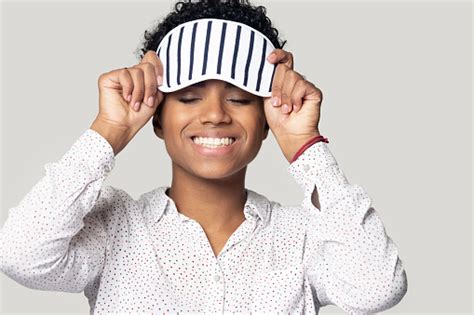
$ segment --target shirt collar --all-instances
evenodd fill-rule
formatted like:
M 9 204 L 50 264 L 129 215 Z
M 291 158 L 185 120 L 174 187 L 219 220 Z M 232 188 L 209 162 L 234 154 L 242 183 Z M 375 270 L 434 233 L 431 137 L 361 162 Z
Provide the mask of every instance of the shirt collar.
M 189 220 L 189 218 L 177 211 L 174 201 L 166 194 L 166 190 L 171 187 L 167 186 L 161 186 L 146 194 L 143 196 L 148 199 L 149 213 L 150 217 L 153 223 L 158 222 L 167 211 L 172 211 L 172 214 L 180 217 L 182 222 Z M 255 192 L 255 191 L 246 188 L 247 198 L 244 208 L 244 212 L 246 219 L 250 219 L 250 216 L 259 218 L 265 223 L 269 220 L 270 204 L 268 199 L 264 196 Z

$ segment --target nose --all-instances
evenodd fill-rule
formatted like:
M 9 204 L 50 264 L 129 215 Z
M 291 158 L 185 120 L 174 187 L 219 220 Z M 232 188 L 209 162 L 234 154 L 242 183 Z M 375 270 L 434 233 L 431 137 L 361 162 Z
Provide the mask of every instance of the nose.
M 224 123 L 229 123 L 232 121 L 231 117 L 227 111 L 225 103 L 220 93 L 212 93 L 213 95 L 208 97 L 204 100 L 204 104 L 201 107 L 200 120 L 202 124 L 211 123 L 216 125 Z

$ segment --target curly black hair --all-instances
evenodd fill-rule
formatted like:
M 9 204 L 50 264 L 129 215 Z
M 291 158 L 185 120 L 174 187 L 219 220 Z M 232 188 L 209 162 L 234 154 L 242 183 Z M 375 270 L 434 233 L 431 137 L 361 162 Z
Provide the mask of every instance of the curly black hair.
M 136 51 L 140 52 L 138 56 L 140 61 L 142 60 L 147 51 L 152 50 L 156 51 L 160 43 L 167 33 L 179 25 L 189 21 L 204 18 L 218 18 L 230 20 L 242 23 L 252 27 L 267 36 L 268 38 L 276 48 L 283 48 L 286 42 L 281 40 L 278 35 L 278 30 L 272 26 L 271 20 L 266 15 L 266 8 L 263 6 L 254 6 L 247 0 L 202 0 L 195 2 L 190 0 L 177 2 L 174 6 L 174 11 L 170 12 L 167 16 L 150 31 L 146 30 L 144 34 L 144 40 Z M 159 125 L 159 119 L 161 112 L 162 106 L 158 106 L 153 118 L 153 127 Z M 268 123 L 264 128 L 269 128 Z
M 272 43 L 277 48 L 281 48 L 285 45 L 286 41 L 281 41 L 278 30 L 272 26 L 271 20 L 266 15 L 266 8 L 263 6 L 254 6 L 247 0 L 204 0 L 197 2 L 193 2 L 189 0 L 187 2 L 181 1 L 177 2 L 174 7 L 175 11 L 171 12 L 157 25 L 150 31 L 146 30 L 144 33 L 144 41 L 137 50 L 139 53 L 139 60 L 143 58 L 147 51 L 152 50 L 156 51 L 161 41 L 167 33 L 177 26 L 186 22 L 203 18 L 220 18 L 243 23 L 250 26 L 264 34 Z

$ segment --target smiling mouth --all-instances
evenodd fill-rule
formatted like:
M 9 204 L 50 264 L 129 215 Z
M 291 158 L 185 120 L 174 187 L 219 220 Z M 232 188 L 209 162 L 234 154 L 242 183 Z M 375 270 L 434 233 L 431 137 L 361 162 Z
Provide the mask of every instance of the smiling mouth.
M 211 143 L 199 142 L 195 141 L 195 138 L 197 138 L 197 136 L 193 136 L 192 135 L 191 140 L 194 144 L 202 146 L 208 148 L 216 148 L 227 147 L 232 145 L 236 142 L 236 138 L 232 137 L 226 137 L 231 139 L 230 141 L 226 141 L 223 143 L 215 144 Z

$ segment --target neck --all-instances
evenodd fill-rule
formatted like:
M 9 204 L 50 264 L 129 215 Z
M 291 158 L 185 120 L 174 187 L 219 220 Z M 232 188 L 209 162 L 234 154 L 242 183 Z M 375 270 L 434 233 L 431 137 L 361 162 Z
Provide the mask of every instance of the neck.
M 245 189 L 245 179 L 246 167 L 229 177 L 224 179 L 204 179 L 201 177 L 191 176 L 187 173 L 179 171 L 179 167 L 173 164 L 173 177 L 171 186 L 166 193 L 174 201 L 179 212 L 196 221 L 201 225 L 206 232 L 211 233 L 221 233 L 243 221 L 245 217 L 243 212 L 247 197 Z

